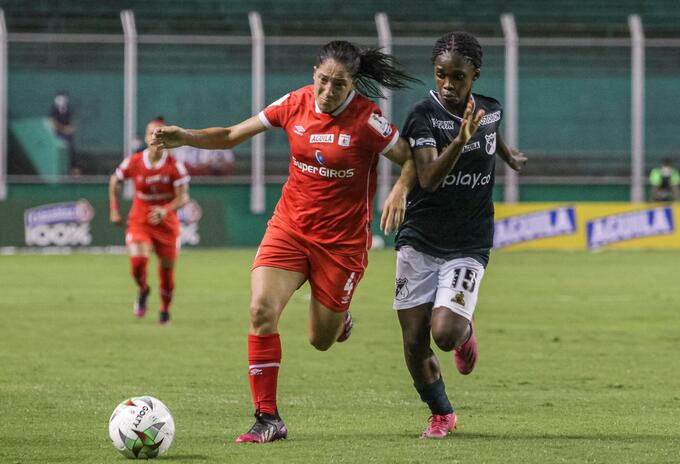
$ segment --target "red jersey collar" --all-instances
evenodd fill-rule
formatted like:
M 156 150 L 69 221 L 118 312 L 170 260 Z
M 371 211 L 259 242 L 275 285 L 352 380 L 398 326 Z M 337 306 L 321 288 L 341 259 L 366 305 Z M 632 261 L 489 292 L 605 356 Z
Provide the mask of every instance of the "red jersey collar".
M 162 167 L 165 163 L 168 154 L 167 150 L 164 150 L 160 159 L 155 165 L 152 164 L 148 150 L 146 148 L 143 152 L 143 160 L 144 166 L 148 169 L 158 169 Z
M 356 95 L 356 91 L 352 90 L 344 102 L 329 115 L 333 116 L 333 117 L 337 116 L 343 112 L 349 105 Z M 320 109 L 314 97 L 315 109 L 315 113 L 324 113 Z

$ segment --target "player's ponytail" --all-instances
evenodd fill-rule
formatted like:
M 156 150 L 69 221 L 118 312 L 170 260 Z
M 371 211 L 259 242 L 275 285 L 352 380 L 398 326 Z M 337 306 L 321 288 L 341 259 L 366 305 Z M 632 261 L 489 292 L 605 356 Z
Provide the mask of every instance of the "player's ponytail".
M 409 83 L 422 82 L 404 72 L 396 59 L 392 55 L 384 53 L 375 48 L 361 48 L 347 41 L 332 41 L 322 47 L 317 57 L 317 64 L 321 64 L 327 59 L 332 59 L 344 65 L 353 78 L 356 90 L 361 94 L 370 98 L 384 98 L 381 87 L 394 90 L 407 88 Z

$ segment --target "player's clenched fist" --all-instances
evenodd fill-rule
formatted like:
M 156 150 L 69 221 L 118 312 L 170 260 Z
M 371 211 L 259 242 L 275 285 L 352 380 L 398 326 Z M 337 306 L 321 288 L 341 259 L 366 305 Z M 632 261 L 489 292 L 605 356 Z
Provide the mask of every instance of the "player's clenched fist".
M 185 145 L 184 136 L 184 130 L 177 126 L 163 126 L 155 129 L 152 135 L 151 144 L 160 149 L 167 149 L 174 148 Z

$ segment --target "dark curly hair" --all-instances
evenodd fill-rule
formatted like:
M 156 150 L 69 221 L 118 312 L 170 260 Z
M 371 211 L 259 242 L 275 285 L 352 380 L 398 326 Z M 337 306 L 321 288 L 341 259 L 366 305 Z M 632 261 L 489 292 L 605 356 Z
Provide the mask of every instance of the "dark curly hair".
M 442 54 L 447 52 L 451 53 L 455 52 L 463 56 L 467 62 L 471 64 L 476 68 L 480 68 L 482 64 L 482 48 L 478 41 L 472 34 L 465 32 L 451 32 L 439 38 L 435 44 L 432 51 L 432 64 L 434 64 L 437 58 Z
M 381 87 L 385 87 L 393 90 L 407 88 L 409 83 L 420 81 L 404 72 L 396 59 L 392 55 L 383 53 L 377 48 L 361 48 L 349 42 L 340 40 L 327 43 L 320 50 L 316 59 L 316 65 L 320 64 L 331 58 L 346 67 L 353 79 L 356 90 L 361 94 L 370 98 L 384 98 Z

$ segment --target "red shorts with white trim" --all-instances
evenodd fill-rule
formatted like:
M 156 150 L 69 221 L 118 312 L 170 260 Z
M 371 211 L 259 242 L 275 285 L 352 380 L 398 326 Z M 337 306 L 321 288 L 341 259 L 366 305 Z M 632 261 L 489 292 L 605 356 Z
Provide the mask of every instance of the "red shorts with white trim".
M 309 281 L 313 297 L 327 308 L 337 312 L 348 311 L 355 288 L 363 276 L 366 267 L 368 263 L 367 252 L 363 249 L 354 254 L 337 254 L 325 248 L 323 244 L 317 244 L 296 233 L 283 225 L 270 221 L 269 225 L 258 250 L 252 269 L 263 266 L 283 269 L 303 273 Z
M 179 231 L 162 227 L 157 227 L 149 225 L 143 225 L 135 223 L 129 223 L 126 232 L 125 241 L 127 245 L 134 242 L 143 242 L 151 245 L 159 258 L 170 260 L 175 260 L 179 250 L 181 241 Z

